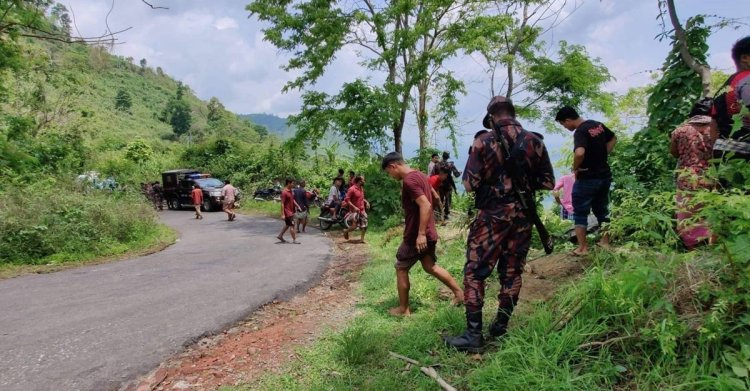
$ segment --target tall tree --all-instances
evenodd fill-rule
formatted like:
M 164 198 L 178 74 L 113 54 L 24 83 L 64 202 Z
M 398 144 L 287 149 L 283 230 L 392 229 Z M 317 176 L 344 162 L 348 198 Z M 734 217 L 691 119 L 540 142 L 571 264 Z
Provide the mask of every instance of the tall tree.
M 466 29 L 453 29 L 459 23 L 473 26 L 468 21 L 480 17 L 487 4 L 470 0 L 390 0 L 383 2 L 361 0 L 353 2 L 312 0 L 297 2 L 278 0 L 255 0 L 246 8 L 260 20 L 271 24 L 264 31 L 265 39 L 292 56 L 284 69 L 291 71 L 301 71 L 300 75 L 285 86 L 284 91 L 294 88 L 304 89 L 315 83 L 324 73 L 339 51 L 350 46 L 358 49 L 365 59 L 362 64 L 369 69 L 382 72 L 383 81 L 379 88 L 385 91 L 390 102 L 386 105 L 395 111 L 389 127 L 395 150 L 401 151 L 404 126 L 413 97 L 412 92 L 417 89 L 415 109 L 420 132 L 420 141 L 424 145 L 428 114 L 427 105 L 430 88 L 436 86 L 452 93 L 436 93 L 440 100 L 439 105 L 454 113 L 455 100 L 445 99 L 462 90 L 462 84 L 443 68 L 445 61 L 458 53 L 461 47 L 458 33 L 464 33 Z M 442 117 L 442 124 L 450 127 L 451 117 Z M 437 80 L 446 81 L 437 86 Z

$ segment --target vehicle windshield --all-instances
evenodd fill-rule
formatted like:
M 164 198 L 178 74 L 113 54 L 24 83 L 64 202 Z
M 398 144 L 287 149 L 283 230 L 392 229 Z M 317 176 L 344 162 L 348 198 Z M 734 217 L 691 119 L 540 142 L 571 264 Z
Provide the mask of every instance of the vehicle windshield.
M 217 179 L 213 178 L 208 178 L 204 179 L 198 179 L 194 181 L 202 188 L 209 187 L 219 188 L 223 187 L 224 183 L 221 181 Z

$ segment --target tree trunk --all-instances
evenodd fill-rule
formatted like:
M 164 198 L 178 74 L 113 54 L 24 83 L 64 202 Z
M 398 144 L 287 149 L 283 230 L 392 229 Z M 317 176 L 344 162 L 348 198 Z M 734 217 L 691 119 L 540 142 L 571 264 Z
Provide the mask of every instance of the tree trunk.
M 703 92 L 703 96 L 705 97 L 710 95 L 711 82 L 711 76 L 709 67 L 696 61 L 690 53 L 687 44 L 687 39 L 685 30 L 681 25 L 677 16 L 674 3 L 674 0 L 667 0 L 668 14 L 669 12 L 670 19 L 675 31 L 675 35 L 681 57 L 686 64 L 701 77 Z
M 426 79 L 420 82 L 418 89 L 418 100 L 417 121 L 419 136 L 419 148 L 424 150 L 427 146 L 427 118 L 426 105 L 428 85 Z

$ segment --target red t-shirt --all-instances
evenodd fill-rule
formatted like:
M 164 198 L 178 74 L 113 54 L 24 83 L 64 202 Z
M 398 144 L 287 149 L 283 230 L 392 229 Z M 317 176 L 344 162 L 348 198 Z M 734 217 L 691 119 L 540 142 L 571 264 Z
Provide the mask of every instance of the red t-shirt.
M 349 188 L 345 197 L 345 202 L 349 202 L 353 204 L 357 208 L 361 211 L 364 211 L 365 207 L 364 198 L 364 190 L 355 185 Z
M 442 181 L 439 175 L 431 175 L 428 180 L 430 185 L 433 189 L 438 190 L 438 187 L 441 185 Z
M 281 200 L 284 212 L 284 216 L 287 218 L 294 216 L 295 212 L 294 199 L 292 192 L 288 189 L 283 189 L 281 196 Z
M 193 205 L 200 205 L 203 201 L 203 193 L 201 189 L 196 188 L 192 190 L 191 195 Z
M 427 201 L 431 204 L 433 200 L 428 179 L 424 174 L 416 169 L 405 176 L 403 180 L 401 201 L 405 214 L 405 225 L 403 237 L 404 241 L 410 245 L 415 245 L 417 237 L 419 233 L 420 213 L 419 205 L 416 203 L 416 199 L 423 195 L 427 198 Z M 434 217 L 431 209 L 426 229 L 426 237 L 428 241 L 437 241 L 438 237 L 435 226 Z

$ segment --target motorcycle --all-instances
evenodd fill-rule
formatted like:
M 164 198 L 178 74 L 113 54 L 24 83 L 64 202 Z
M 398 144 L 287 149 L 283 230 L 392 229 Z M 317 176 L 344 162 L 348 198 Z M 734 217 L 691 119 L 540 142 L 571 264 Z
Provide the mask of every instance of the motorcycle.
M 334 224 L 338 224 L 345 229 L 349 228 L 348 224 L 345 218 L 347 211 L 345 208 L 339 208 L 336 216 L 332 216 L 329 207 L 325 205 L 322 205 L 320 214 L 318 218 L 321 230 L 327 230 L 331 228 Z
M 272 188 L 258 189 L 253 193 L 253 198 L 258 201 L 268 201 L 273 200 L 280 201 L 281 193 L 282 190 L 280 186 L 275 186 Z

